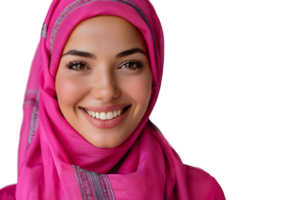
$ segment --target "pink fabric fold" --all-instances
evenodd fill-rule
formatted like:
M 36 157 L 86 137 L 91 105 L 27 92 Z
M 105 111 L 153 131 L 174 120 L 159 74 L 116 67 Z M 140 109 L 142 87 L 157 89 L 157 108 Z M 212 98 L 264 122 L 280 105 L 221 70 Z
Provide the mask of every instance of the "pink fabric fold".
M 41 38 L 32 64 L 27 86 L 24 105 L 24 117 L 20 137 L 18 164 L 18 182 L 16 186 L 15 198 L 19 200 L 36 199 L 84 199 L 90 195 L 91 199 L 97 199 L 98 191 L 82 190 L 79 183 L 82 179 L 87 177 L 101 186 L 109 189 L 111 187 L 113 193 L 105 199 L 152 199 L 187 200 L 191 197 L 187 176 L 186 167 L 161 133 L 149 119 L 151 113 L 157 100 L 162 80 L 164 56 L 164 38 L 161 24 L 151 3 L 147 0 L 53 0 L 45 20 L 41 34 Z M 153 80 L 151 99 L 147 110 L 142 120 L 130 137 L 118 147 L 109 149 L 98 148 L 89 143 L 77 132 L 70 125 L 61 115 L 56 97 L 55 83 L 54 79 L 58 66 L 63 48 L 69 36 L 74 28 L 79 22 L 98 15 L 112 15 L 124 18 L 138 28 L 144 37 L 147 44 Z M 201 196 L 200 192 L 192 196 Z M 96 176 L 102 174 L 107 176 Z M 214 198 L 212 193 L 210 199 Z M 220 200 L 225 198 L 220 196 Z

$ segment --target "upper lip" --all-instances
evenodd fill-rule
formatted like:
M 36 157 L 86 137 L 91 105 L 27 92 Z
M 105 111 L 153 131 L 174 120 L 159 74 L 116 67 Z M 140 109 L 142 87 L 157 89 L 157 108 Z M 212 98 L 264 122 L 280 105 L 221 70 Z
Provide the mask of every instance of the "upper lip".
M 102 106 L 79 106 L 80 108 L 84 108 L 90 111 L 99 112 L 111 112 L 120 110 L 132 104 L 118 104 L 118 105 Z

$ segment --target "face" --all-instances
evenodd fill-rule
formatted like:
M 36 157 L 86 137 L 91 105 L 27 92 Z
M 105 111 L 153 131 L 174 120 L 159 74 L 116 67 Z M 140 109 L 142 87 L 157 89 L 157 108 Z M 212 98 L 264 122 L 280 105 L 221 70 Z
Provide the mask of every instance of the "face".
M 146 44 L 139 30 L 125 19 L 113 16 L 98 16 L 84 21 L 76 26 L 65 45 L 56 76 L 55 81 L 58 103 L 64 117 L 69 123 L 82 137 L 95 146 L 101 148 L 112 148 L 116 147 L 126 140 L 133 132 L 143 117 L 147 109 L 150 98 L 152 85 L 152 76 L 148 58 Z

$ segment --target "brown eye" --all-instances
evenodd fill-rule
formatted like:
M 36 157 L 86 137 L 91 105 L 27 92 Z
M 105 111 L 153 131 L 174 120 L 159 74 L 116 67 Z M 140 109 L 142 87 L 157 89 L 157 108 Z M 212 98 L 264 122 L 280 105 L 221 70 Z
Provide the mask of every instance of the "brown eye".
M 125 64 L 125 68 L 135 68 L 138 66 L 134 63 L 130 62 Z
M 142 63 L 139 61 L 129 61 L 125 63 L 120 66 L 119 69 L 125 68 L 126 69 L 132 70 L 142 67 Z
M 75 69 L 79 70 L 82 69 L 87 69 L 87 67 L 85 65 L 81 64 L 77 64 L 76 66 L 75 64 Z
M 66 67 L 70 68 L 68 69 L 76 70 L 76 71 L 89 69 L 86 64 L 87 63 L 84 63 L 80 61 L 73 61 L 75 62 L 70 62 L 69 65 L 68 63 Z

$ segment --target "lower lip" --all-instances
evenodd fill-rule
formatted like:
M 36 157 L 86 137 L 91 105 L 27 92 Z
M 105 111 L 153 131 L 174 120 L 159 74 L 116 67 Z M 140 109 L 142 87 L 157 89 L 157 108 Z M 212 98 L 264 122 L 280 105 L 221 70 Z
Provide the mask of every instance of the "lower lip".
M 80 109 L 83 113 L 87 120 L 94 126 L 101 129 L 108 129 L 113 128 L 119 125 L 124 120 L 128 113 L 128 110 L 131 108 L 129 107 L 126 111 L 119 116 L 115 118 L 107 120 L 102 120 L 95 118 L 94 118 L 89 115 L 81 108 Z

